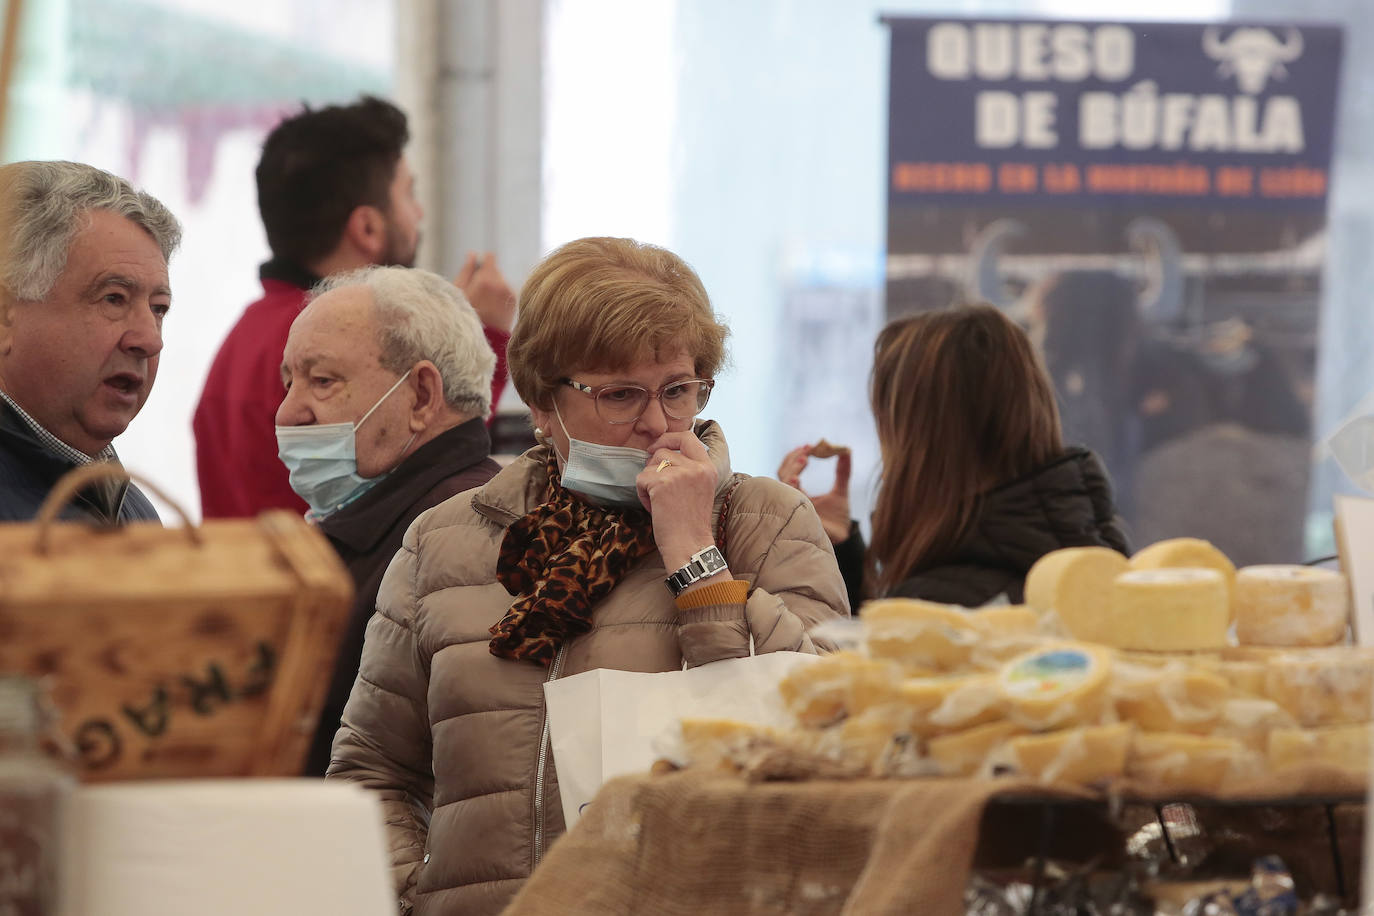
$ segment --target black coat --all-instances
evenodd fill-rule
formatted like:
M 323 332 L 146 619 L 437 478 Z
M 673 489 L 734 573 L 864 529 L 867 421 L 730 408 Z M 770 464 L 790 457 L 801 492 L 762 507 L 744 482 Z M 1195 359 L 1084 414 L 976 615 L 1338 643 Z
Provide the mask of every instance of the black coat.
M 975 608 L 1004 594 L 1011 603 L 1022 603 L 1025 576 L 1033 564 L 1048 552 L 1067 547 L 1104 546 L 1129 555 L 1130 547 L 1114 506 L 1110 481 L 1098 457 L 1090 451 L 1075 446 L 1053 462 L 1017 480 L 988 491 L 968 538 L 946 558 L 914 572 L 890 591 L 891 597 L 909 597 Z
M 29 521 L 33 519 L 50 491 L 62 476 L 77 467 L 75 463 L 46 448 L 20 416 L 6 403 L 0 400 L 0 521 Z M 160 521 L 154 506 L 137 487 L 131 483 L 107 490 L 96 485 L 80 491 L 59 517 L 68 520 L 88 520 L 106 523 L 138 521 Z
M 385 478 L 351 504 L 322 520 L 319 525 L 349 570 L 355 586 L 355 600 L 334 667 L 327 696 L 306 763 L 305 775 L 323 776 L 330 762 L 332 743 L 359 668 L 367 624 L 374 613 L 380 583 L 410 524 L 423 512 L 461 492 L 483 485 L 501 469 L 489 456 L 490 439 L 483 420 L 474 419 L 444 432 L 415 451 Z

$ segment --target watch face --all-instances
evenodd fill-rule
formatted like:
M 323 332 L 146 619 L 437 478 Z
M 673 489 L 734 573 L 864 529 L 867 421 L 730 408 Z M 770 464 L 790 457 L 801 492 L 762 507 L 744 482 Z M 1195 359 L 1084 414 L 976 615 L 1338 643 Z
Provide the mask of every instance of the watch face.
M 716 572 L 726 567 L 726 563 L 724 558 L 718 548 L 713 547 L 699 554 L 700 560 L 708 575 Z

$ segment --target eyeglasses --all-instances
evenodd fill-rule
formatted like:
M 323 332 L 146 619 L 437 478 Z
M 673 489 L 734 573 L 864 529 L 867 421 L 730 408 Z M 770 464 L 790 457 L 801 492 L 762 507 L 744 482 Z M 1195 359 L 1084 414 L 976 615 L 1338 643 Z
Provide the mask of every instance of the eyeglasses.
M 588 386 L 566 377 L 563 382 L 576 390 L 593 398 L 598 416 L 606 422 L 619 425 L 633 422 L 640 418 L 651 399 L 658 399 L 665 414 L 671 418 L 681 420 L 692 419 L 706 407 L 715 380 L 703 379 L 688 379 L 671 382 L 652 392 L 640 386 L 619 384 Z

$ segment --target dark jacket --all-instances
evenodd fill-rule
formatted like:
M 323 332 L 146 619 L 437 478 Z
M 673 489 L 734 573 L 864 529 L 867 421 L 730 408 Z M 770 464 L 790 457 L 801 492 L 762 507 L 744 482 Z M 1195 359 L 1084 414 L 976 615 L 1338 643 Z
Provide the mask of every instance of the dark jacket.
M 6 403 L 0 401 L 0 521 L 29 521 L 34 518 L 47 495 L 62 476 L 78 466 L 74 463 L 46 448 L 23 419 Z M 159 517 L 151 502 L 131 483 L 108 487 L 93 486 L 80 491 L 59 516 L 67 520 L 92 520 L 105 523 L 139 521 L 159 521 Z
M 501 468 L 489 458 L 490 440 L 483 420 L 474 419 L 441 434 L 408 456 L 398 467 L 355 502 L 321 521 L 319 526 L 350 571 L 356 590 L 355 600 L 339 652 L 319 724 L 307 759 L 305 775 L 323 776 L 330 762 L 331 746 L 358 671 L 367 624 L 374 613 L 379 585 L 410 524 L 423 512 L 457 494 L 487 483 Z
M 1051 463 L 1019 479 L 989 490 L 968 539 L 948 557 L 913 573 L 890 591 L 891 597 L 909 597 L 975 608 L 1003 594 L 1013 603 L 1022 603 L 1025 577 L 1032 565 L 1048 552 L 1065 547 L 1104 546 L 1129 555 L 1130 547 L 1114 506 L 1110 480 L 1097 455 L 1076 446 Z

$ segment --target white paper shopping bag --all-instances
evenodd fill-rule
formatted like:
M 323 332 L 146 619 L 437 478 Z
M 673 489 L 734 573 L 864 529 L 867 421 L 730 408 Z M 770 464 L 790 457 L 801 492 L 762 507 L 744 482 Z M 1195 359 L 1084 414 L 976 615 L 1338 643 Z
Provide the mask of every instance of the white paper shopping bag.
M 685 717 L 724 717 L 754 724 L 784 726 L 790 722 L 776 685 L 794 666 L 816 660 L 817 656 L 792 652 L 777 652 L 718 662 L 682 671 L 645 673 L 598 669 L 545 683 L 552 746 L 566 823 L 570 829 L 585 806 L 609 777 L 648 770 L 657 756 L 653 742 Z

